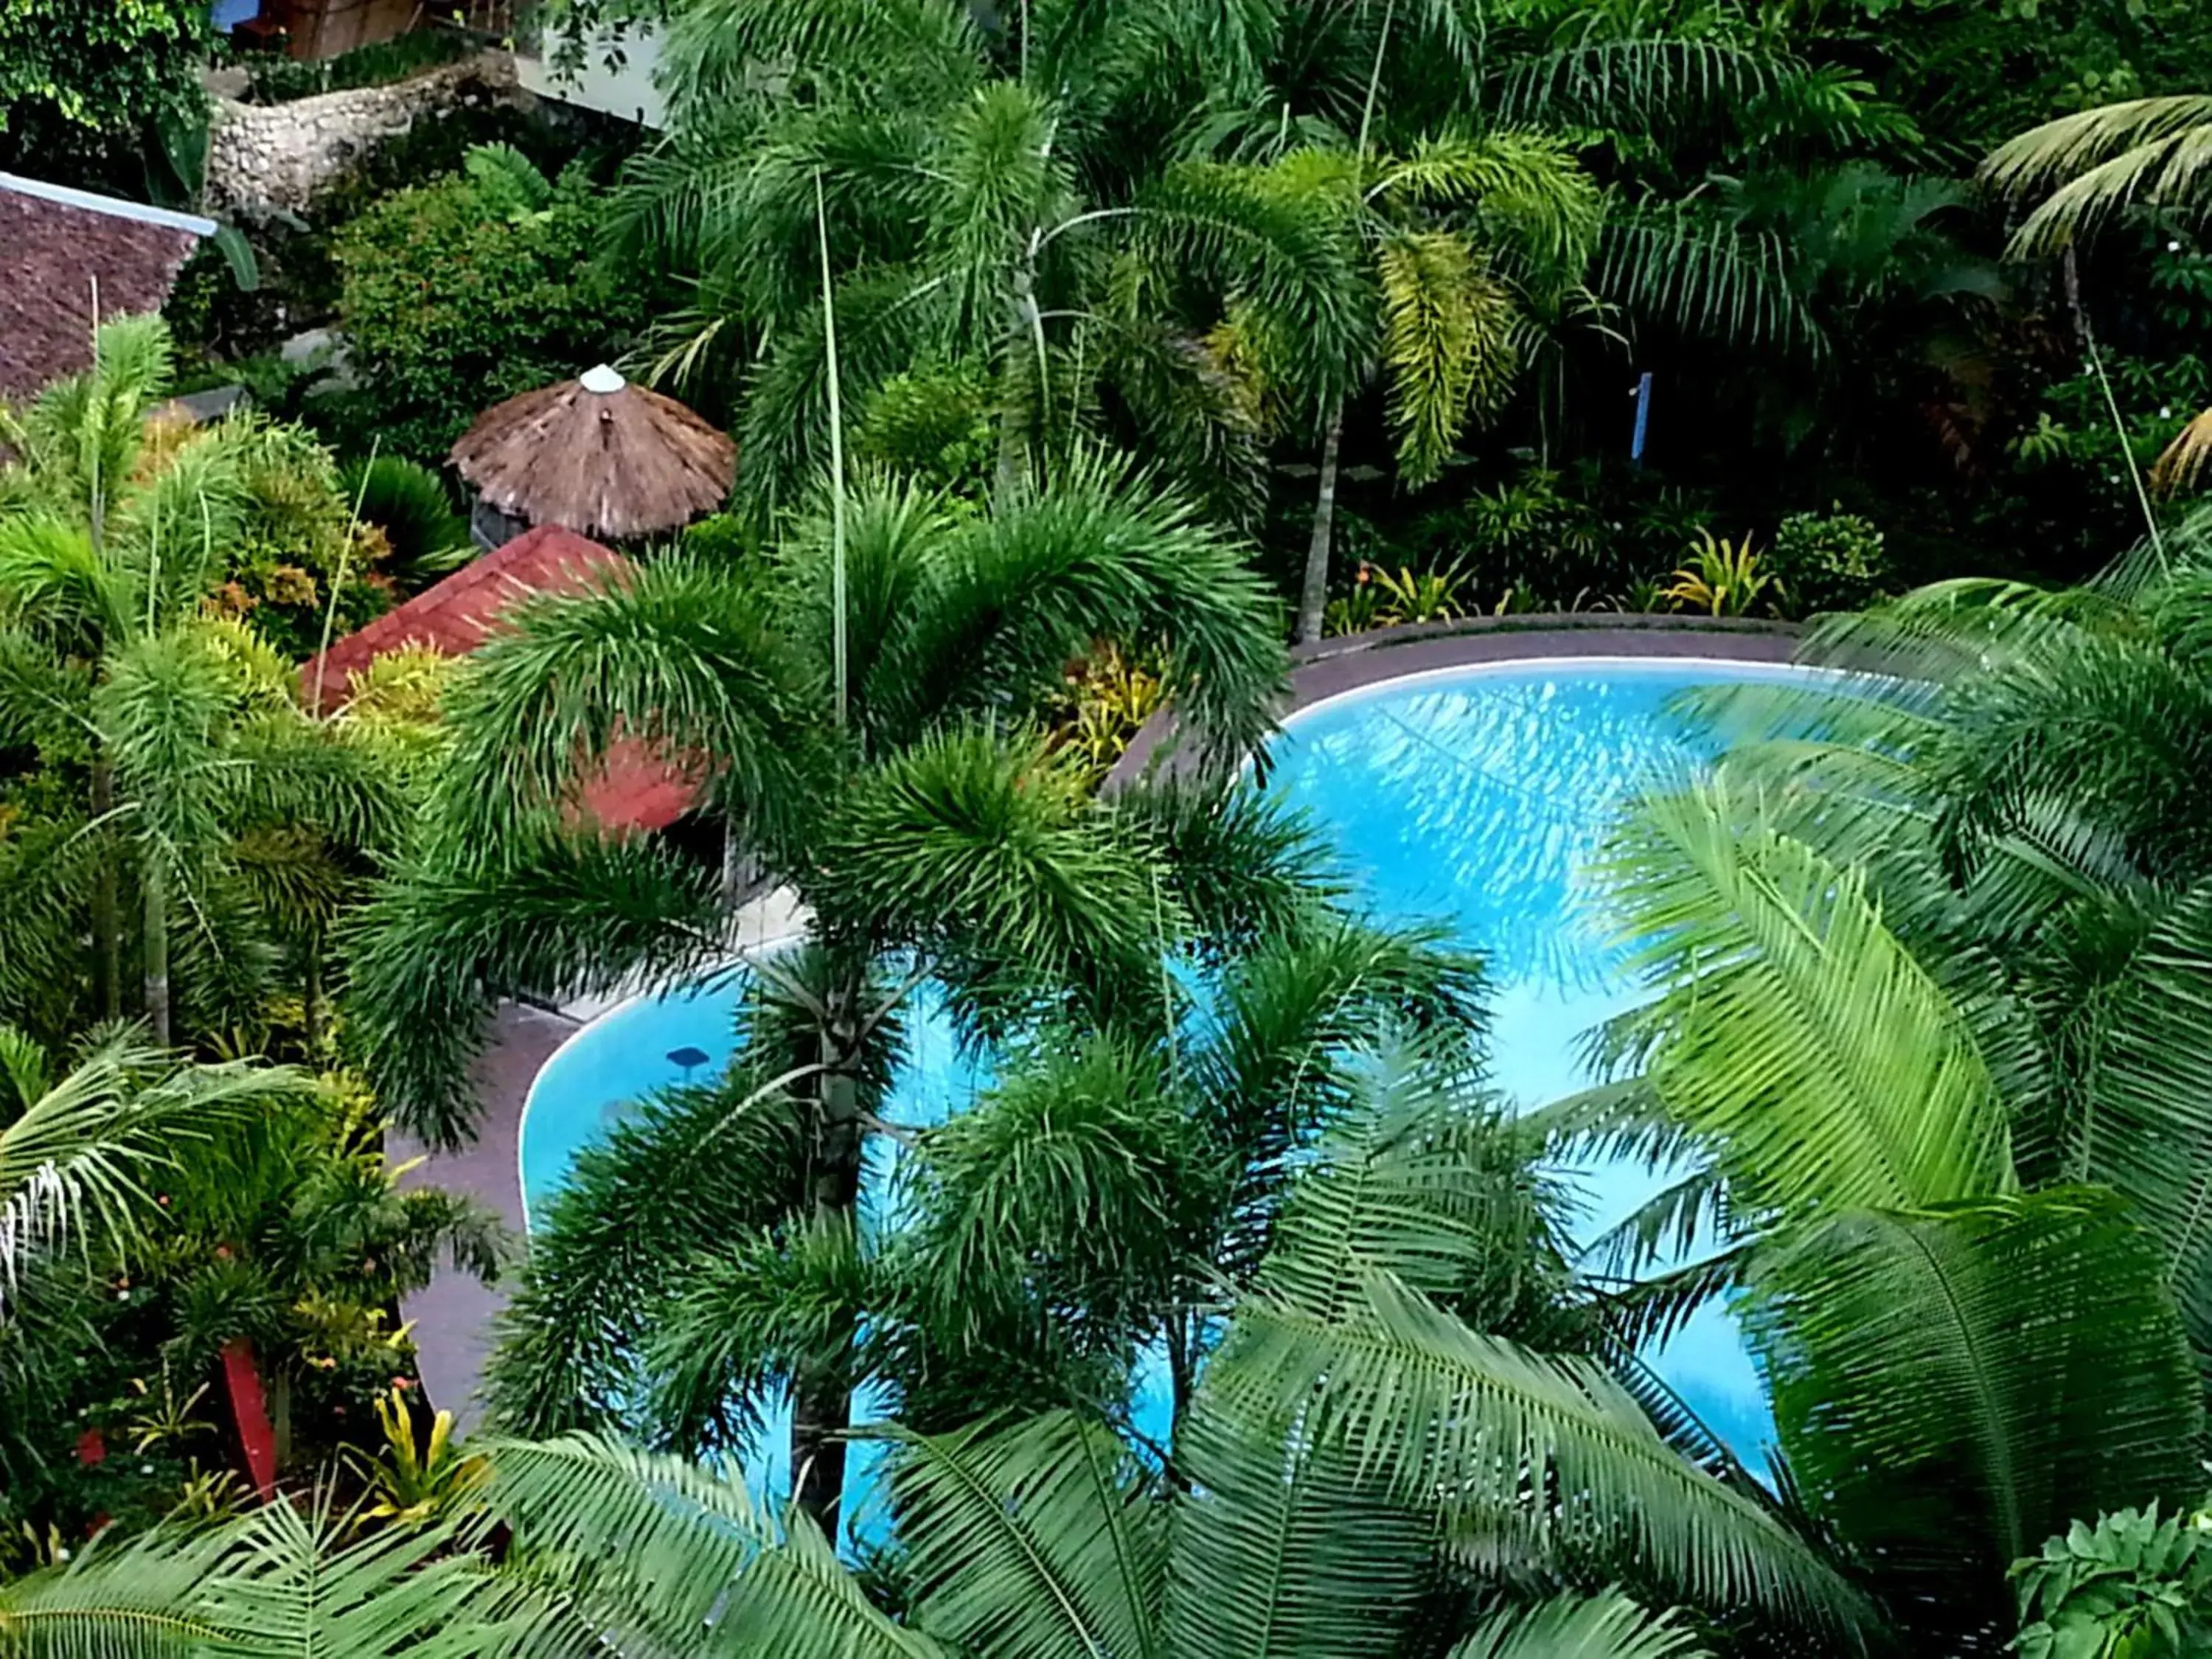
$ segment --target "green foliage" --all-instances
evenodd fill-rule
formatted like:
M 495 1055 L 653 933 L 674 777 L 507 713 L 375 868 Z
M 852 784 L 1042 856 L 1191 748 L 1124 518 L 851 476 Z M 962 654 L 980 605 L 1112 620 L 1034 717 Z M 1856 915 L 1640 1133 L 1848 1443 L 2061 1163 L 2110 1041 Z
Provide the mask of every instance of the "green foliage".
M 1692 562 L 1677 569 L 1665 595 L 1678 609 L 1700 612 L 1717 617 L 1745 616 L 1777 597 L 1778 580 L 1747 535 L 1735 542 L 1715 538 L 1709 530 L 1701 528 L 1691 550 Z
M 240 60 L 250 73 L 245 102 L 277 104 L 331 92 L 389 84 L 460 59 L 476 48 L 470 35 L 459 28 L 416 28 L 390 40 L 356 48 L 317 61 L 301 61 L 285 57 L 248 57 Z
M 1108 644 L 1070 675 L 1073 707 L 1054 729 L 1054 739 L 1072 744 L 1095 776 L 1103 778 L 1115 765 L 1147 721 L 1158 713 L 1163 704 L 1163 688 L 1158 675 L 1139 662 L 1131 660 L 1118 647 Z
M 1453 569 L 1418 572 L 1404 566 L 1395 572 L 1363 563 L 1354 574 L 1352 592 L 1347 598 L 1331 601 L 1324 615 L 1324 632 L 1332 635 L 1355 633 L 1367 629 L 1452 619 L 1462 615 L 1459 601 L 1466 583 L 1464 574 Z
M 42 177 L 96 184 L 153 141 L 157 128 L 204 121 L 206 105 L 198 71 L 213 39 L 208 8 L 194 0 L 120 0 L 90 7 L 69 0 L 12 0 L 0 13 L 0 167 Z
M 993 390 L 981 365 L 963 362 L 942 368 L 925 366 L 890 377 L 872 390 L 856 419 L 850 441 L 855 460 L 873 463 L 950 495 L 979 495 L 994 458 L 996 441 L 992 423 Z
M 380 456 L 342 468 L 339 483 L 342 498 L 359 521 L 380 532 L 385 544 L 380 556 L 372 560 L 379 574 L 410 593 L 426 588 L 469 561 L 476 552 L 466 517 L 457 510 L 441 476 L 426 466 L 394 456 Z
M 389 562 L 390 545 L 356 532 L 351 500 L 330 455 L 305 428 L 249 414 L 230 417 L 213 437 L 239 456 L 242 501 L 234 534 L 224 553 L 224 575 L 210 597 L 216 615 L 252 618 L 259 636 L 290 659 L 304 659 L 317 651 L 327 623 L 335 639 L 354 631 L 390 607 L 400 578 L 410 592 L 424 586 L 430 568 Z
M 362 390 L 347 395 L 339 416 L 365 449 L 369 434 L 380 434 L 385 453 L 436 465 L 477 413 L 503 398 L 622 356 L 643 320 L 651 289 L 593 262 L 599 198 L 587 171 L 572 167 L 538 199 L 512 158 L 488 162 L 478 151 L 468 173 L 398 192 L 355 219 L 337 236 L 332 251 L 342 280 L 337 313 L 362 377 Z
M 1828 514 L 1802 513 L 1784 517 L 1778 528 L 1765 562 L 1786 604 L 1797 613 L 1863 608 L 1881 592 L 1887 574 L 1884 537 L 1868 519 L 1832 508 Z
M 2094 1526 L 2077 1522 L 2014 1565 L 2021 1626 L 2013 1650 L 2027 1659 L 2170 1659 L 2200 1650 L 2206 1640 L 2205 1615 L 2212 1602 L 2212 1552 L 2203 1513 L 2174 1512 L 2161 1520 L 2157 1504 L 2100 1516 Z
M 2060 118 L 2014 138 L 1990 155 L 1983 174 L 1996 189 L 2021 196 L 2051 191 L 2015 234 L 2013 248 L 2021 252 L 2047 252 L 2098 226 L 2124 206 L 2196 210 L 2212 192 L 2212 95 L 2182 95 L 2118 101 Z

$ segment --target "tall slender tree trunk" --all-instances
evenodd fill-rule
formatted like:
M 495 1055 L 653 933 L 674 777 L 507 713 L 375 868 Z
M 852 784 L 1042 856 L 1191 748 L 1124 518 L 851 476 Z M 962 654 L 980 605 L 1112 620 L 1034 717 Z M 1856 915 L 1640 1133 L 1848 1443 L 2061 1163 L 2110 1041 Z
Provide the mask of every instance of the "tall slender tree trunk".
M 96 860 L 92 901 L 94 993 L 102 1019 L 119 1020 L 122 1011 L 122 980 L 119 912 L 115 869 L 112 858 L 103 855 Z M 112 838 L 105 821 L 115 806 L 112 764 L 103 758 L 96 758 L 92 764 L 90 784 L 92 814 L 98 826 L 97 841 L 107 843 Z
M 143 894 L 143 1008 L 155 1045 L 167 1047 L 172 1041 L 167 876 L 157 854 L 146 858 L 142 878 Z
M 848 1319 L 834 1334 L 824 1351 L 798 1365 L 793 1380 L 791 1444 L 793 1501 L 835 1544 L 848 1458 L 844 1435 L 850 1424 L 852 1347 L 856 1332 Z M 832 1069 L 823 1075 L 817 1092 L 817 1139 L 812 1198 L 817 1224 L 854 1224 L 860 1192 L 863 1141 L 856 1079 L 848 1070 Z M 834 1006 L 831 1026 L 821 1034 L 821 1055 L 825 1065 L 841 1068 L 851 1060 L 858 1042 L 859 987 L 855 986 Z
M 1344 411 L 1341 398 L 1331 406 L 1325 429 L 1321 459 L 1319 485 L 1294 636 L 1300 644 L 1320 639 L 1328 589 Z

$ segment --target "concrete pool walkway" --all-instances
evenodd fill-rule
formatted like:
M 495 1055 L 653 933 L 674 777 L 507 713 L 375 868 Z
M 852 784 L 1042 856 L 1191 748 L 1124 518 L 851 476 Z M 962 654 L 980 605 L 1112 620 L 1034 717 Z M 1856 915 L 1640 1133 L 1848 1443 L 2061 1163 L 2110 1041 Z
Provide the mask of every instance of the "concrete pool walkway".
M 1793 656 L 1797 630 L 1782 623 L 1594 613 L 1493 617 L 1400 628 L 1321 642 L 1297 652 L 1287 715 L 1352 690 L 1434 670 L 1520 660 L 1587 658 L 1711 659 L 1749 662 L 1787 662 Z M 525 1225 L 520 1158 L 523 1114 L 532 1083 L 550 1055 L 586 1023 L 624 999 L 622 994 L 550 1009 L 518 1003 L 501 1004 L 471 1076 L 482 1110 L 477 1141 L 457 1152 L 428 1152 L 396 1132 L 390 1137 L 392 1159 L 421 1158 L 405 1182 L 436 1185 L 475 1196 L 497 1213 L 520 1240 Z M 478 1419 L 477 1395 L 507 1293 L 499 1286 L 487 1287 L 447 1265 L 425 1291 L 404 1304 L 404 1316 L 413 1323 L 423 1389 L 433 1404 L 453 1410 L 465 1430 Z M 746 911 L 732 941 L 736 954 L 775 946 L 795 934 L 804 920 L 781 896 L 773 894 Z M 1164 720 L 1141 732 L 1114 775 L 1119 780 L 1150 765 L 1167 732 Z

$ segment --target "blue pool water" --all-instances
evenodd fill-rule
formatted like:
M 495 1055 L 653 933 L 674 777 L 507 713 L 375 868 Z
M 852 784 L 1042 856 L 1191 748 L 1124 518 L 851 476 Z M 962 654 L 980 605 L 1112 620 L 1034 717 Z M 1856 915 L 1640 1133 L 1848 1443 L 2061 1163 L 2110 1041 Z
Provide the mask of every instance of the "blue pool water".
M 1699 661 L 1579 659 L 1492 665 L 1399 679 L 1325 702 L 1293 717 L 1278 744 L 1268 791 L 1310 811 L 1368 906 L 1382 919 L 1441 921 L 1489 963 L 1495 1083 L 1522 1106 L 1538 1105 L 1583 1086 L 1583 1039 L 1595 1024 L 1637 1000 L 1583 875 L 1620 805 L 1642 787 L 1681 776 L 1711 757 L 1712 742 L 1673 706 L 1683 691 L 1747 680 L 1789 680 L 1802 671 Z M 558 1188 L 576 1151 L 598 1138 L 635 1101 L 667 1085 L 712 1075 L 731 1055 L 735 987 L 726 981 L 631 1002 L 579 1032 L 540 1072 L 526 1110 L 520 1154 L 526 1208 L 535 1215 Z M 1652 1360 L 1659 1372 L 1747 1462 L 1760 1467 L 1772 1421 L 1757 1376 L 1730 1316 L 1718 1306 L 1705 1309 Z M 940 1010 L 925 1000 L 909 1015 L 910 1051 L 885 1115 L 916 1126 L 939 1121 L 975 1092 L 979 1075 L 959 1054 Z M 1665 1183 L 1636 1164 L 1615 1164 L 1572 1171 L 1582 1200 L 1578 1237 L 1593 1237 Z M 769 1487 L 781 1484 L 781 1450 L 753 1473 Z

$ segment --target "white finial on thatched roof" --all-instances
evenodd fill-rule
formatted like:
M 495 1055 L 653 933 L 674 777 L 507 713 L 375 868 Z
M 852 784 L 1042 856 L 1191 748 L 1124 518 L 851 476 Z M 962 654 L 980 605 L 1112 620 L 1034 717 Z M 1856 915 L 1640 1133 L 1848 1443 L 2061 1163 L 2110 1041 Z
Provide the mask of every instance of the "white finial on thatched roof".
M 673 530 L 723 505 L 733 480 L 737 452 L 733 441 L 674 399 L 629 384 L 612 368 L 600 364 L 580 378 L 521 394 L 483 413 L 450 452 L 452 465 L 499 512 L 537 524 L 558 524 L 586 535 L 617 540 Z

